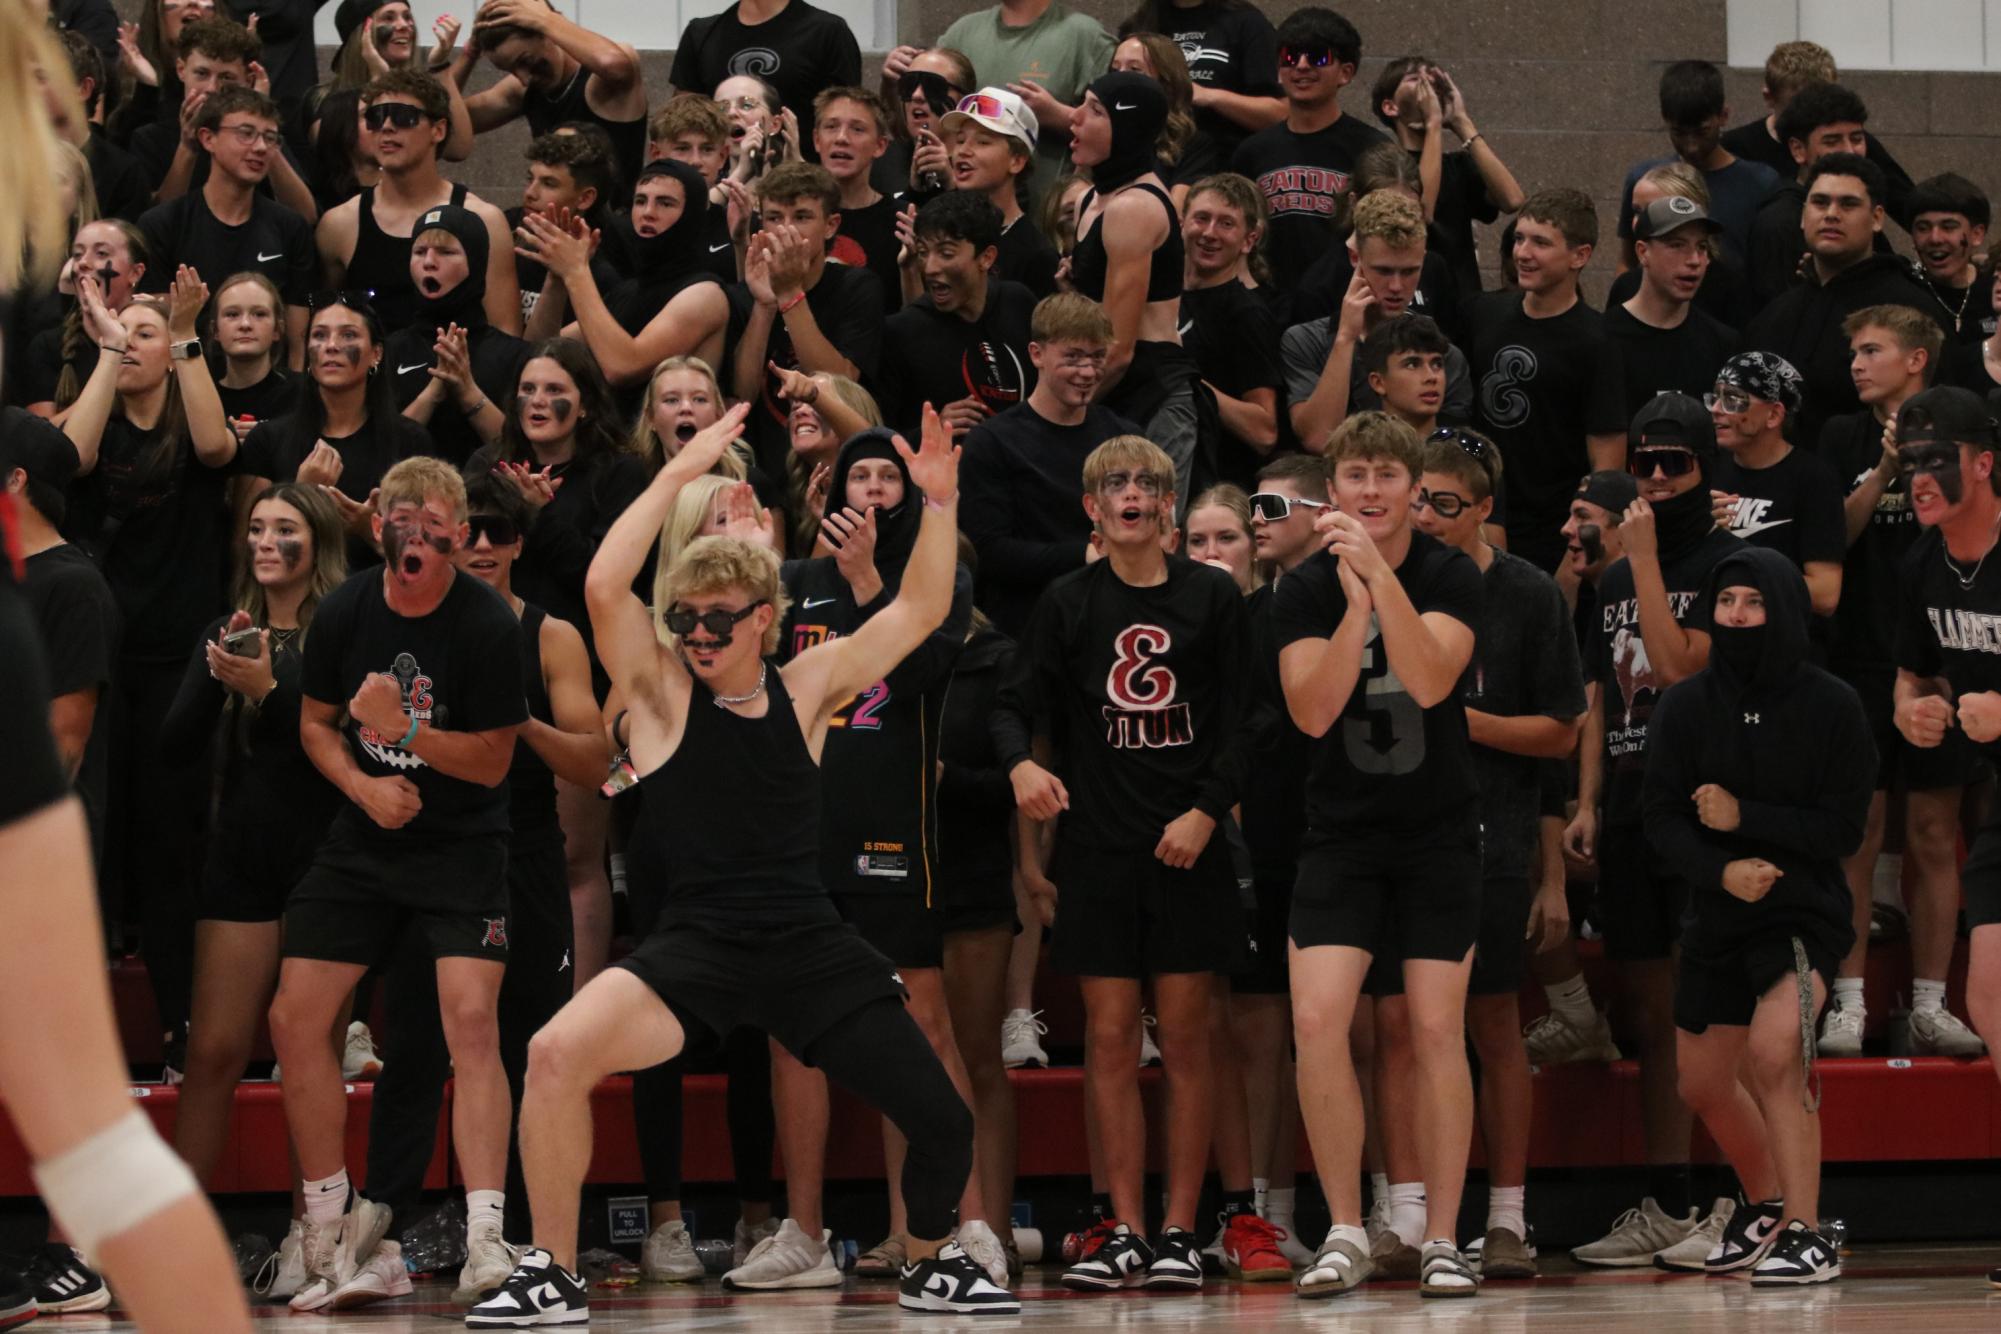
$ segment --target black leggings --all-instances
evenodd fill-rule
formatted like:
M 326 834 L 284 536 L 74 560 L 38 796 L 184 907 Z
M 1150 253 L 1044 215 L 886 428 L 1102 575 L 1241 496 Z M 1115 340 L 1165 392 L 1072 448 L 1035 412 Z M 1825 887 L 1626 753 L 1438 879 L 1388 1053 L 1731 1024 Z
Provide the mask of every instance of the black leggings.
M 922 1241 L 946 1238 L 953 1229 L 957 1204 L 968 1182 L 973 1160 L 973 1117 L 916 1022 L 898 1000 L 880 997 L 846 1016 L 810 1045 L 801 1057 L 824 1071 L 828 1078 L 882 1112 L 907 1137 L 908 1151 L 901 1178 L 911 1236 Z
M 724 1053 L 728 1081 L 726 1102 L 736 1194 L 739 1202 L 769 1202 L 773 1197 L 772 1161 L 775 1138 L 769 1046 L 763 1033 L 741 1028 L 729 1036 Z M 684 1058 L 676 1058 L 633 1075 L 635 1129 L 649 1202 L 679 1201 L 682 1196 Z

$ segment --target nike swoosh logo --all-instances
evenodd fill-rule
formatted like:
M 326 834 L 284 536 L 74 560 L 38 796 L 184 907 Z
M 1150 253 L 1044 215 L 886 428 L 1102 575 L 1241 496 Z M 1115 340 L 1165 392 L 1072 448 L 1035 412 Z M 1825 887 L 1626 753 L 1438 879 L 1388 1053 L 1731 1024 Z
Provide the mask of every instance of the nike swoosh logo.
M 1122 104 L 1115 103 L 1114 110 L 1119 111 L 1127 111 L 1136 109 L 1136 105 Z
M 426 363 L 418 363 L 411 365 L 398 365 L 397 375 L 403 375 L 422 370 L 429 369 Z
M 730 248 L 732 243 L 727 242 L 719 245 L 713 245 L 709 247 L 709 253 L 713 254 L 721 252 Z
M 1184 337 L 1190 333 L 1194 327 L 1194 320 L 1191 319 L 1181 324 L 1177 332 L 1179 335 Z
M 264 254 L 260 252 L 256 258 L 258 262 L 266 262 L 278 259 L 283 257 L 284 252 L 278 252 L 271 254 Z
M 1758 533 L 1788 524 L 1793 520 L 1787 519 L 1760 522 L 1741 527 L 1730 529 L 1733 533 L 1741 538 L 1746 539 Z
M 819 606 L 830 604 L 837 599 L 830 597 L 816 599 L 805 599 L 802 603 L 802 610 L 809 610 Z

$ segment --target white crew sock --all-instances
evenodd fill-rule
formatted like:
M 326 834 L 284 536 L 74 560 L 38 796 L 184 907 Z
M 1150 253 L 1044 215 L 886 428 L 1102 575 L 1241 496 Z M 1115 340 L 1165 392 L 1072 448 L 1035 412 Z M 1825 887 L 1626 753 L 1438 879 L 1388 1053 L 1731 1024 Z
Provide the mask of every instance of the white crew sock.
M 466 1194 L 467 1202 L 467 1225 L 469 1237 L 485 1223 L 489 1223 L 495 1231 L 499 1231 L 504 1225 L 504 1192 L 492 1190 L 468 1190 Z
M 1865 1011 L 1864 977 L 1836 977 L 1831 989 L 1831 1001 L 1837 1007 L 1856 1014 Z
M 1389 1190 L 1391 1226 L 1403 1243 L 1416 1247 L 1423 1241 L 1426 1221 L 1426 1202 L 1423 1182 L 1393 1183 Z
M 1526 1241 L 1526 1231 L 1524 1214 L 1525 1186 L 1489 1188 L 1487 1231 L 1503 1227 Z
M 1551 1010 L 1576 1029 L 1591 1028 L 1598 1020 L 1584 976 L 1580 975 L 1544 988 Z
M 1269 1221 L 1290 1231 L 1294 1220 L 1296 1192 L 1295 1188 L 1269 1188 L 1264 1192 L 1261 1215 Z
M 1913 1012 L 1926 1011 L 1934 1012 L 1944 1008 L 1946 983 L 1942 980 L 1913 979 L 1912 1008 Z
M 303 1181 L 302 1188 L 307 1218 L 317 1226 L 336 1225 L 346 1209 L 350 1191 L 348 1175 L 344 1168 L 326 1179 Z
M 1254 1210 L 1261 1217 L 1265 1216 L 1266 1200 L 1270 1183 L 1267 1179 L 1254 1177 L 1252 1182 L 1254 1198 Z

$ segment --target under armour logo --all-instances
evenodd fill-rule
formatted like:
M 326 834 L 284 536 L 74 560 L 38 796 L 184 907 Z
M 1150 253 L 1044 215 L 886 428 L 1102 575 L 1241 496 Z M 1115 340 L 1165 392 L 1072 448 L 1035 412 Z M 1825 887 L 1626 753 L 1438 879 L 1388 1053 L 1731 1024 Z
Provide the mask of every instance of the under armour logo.
M 1743 714 L 1743 721 L 1747 724 L 1758 724 L 1761 720 L 1761 714 L 1754 712 L 1747 712 Z

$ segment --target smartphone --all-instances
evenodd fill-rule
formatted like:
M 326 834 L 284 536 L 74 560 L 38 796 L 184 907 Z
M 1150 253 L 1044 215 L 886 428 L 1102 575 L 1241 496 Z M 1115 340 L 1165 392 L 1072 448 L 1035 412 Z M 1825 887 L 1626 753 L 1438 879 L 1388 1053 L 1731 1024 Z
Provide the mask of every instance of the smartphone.
M 261 631 L 254 627 L 226 634 L 221 642 L 225 651 L 231 655 L 254 659 L 259 654 Z

